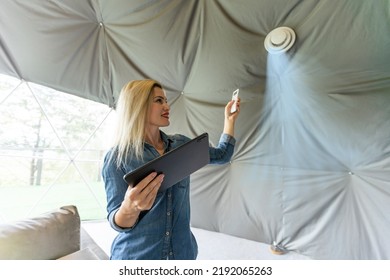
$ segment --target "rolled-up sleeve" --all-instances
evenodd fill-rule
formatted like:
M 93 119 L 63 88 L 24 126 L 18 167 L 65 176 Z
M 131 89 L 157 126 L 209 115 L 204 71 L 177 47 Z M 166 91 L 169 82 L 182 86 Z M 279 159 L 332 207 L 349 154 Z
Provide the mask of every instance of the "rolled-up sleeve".
M 123 177 L 126 172 L 122 168 L 118 168 L 113 160 L 110 160 L 109 152 L 105 157 L 102 172 L 102 176 L 105 184 L 105 188 L 107 200 L 107 211 L 108 213 L 107 218 L 110 225 L 114 230 L 121 232 L 131 230 L 131 228 L 122 228 L 117 225 L 114 220 L 115 215 L 122 203 L 126 192 L 128 187 L 127 183 L 124 181 Z
M 210 160 L 210 164 L 222 164 L 226 163 L 230 161 L 233 154 L 236 141 L 235 138 L 230 135 L 226 134 L 222 134 L 221 136 L 217 147 L 211 147 L 209 148 Z

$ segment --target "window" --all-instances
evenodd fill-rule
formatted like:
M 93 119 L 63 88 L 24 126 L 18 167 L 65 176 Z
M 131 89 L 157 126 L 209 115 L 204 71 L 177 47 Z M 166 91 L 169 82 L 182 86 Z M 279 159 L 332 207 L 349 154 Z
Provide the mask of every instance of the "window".
M 104 154 L 110 146 L 113 124 L 115 120 L 115 111 L 105 105 L 81 98 L 32 83 L 22 81 L 8 76 L 0 75 L 0 222 L 8 221 L 36 215 L 64 205 L 72 204 L 77 206 L 82 220 L 101 219 L 106 218 L 106 200 L 104 186 L 101 177 L 101 170 Z

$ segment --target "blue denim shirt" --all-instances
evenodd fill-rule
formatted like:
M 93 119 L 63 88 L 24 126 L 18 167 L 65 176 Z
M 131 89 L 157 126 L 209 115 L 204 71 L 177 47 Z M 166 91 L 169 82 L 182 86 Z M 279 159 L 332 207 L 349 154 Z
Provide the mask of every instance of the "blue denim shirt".
M 164 192 L 159 192 L 153 205 L 150 210 L 141 212 L 135 225 L 130 228 L 121 228 L 114 223 L 114 216 L 121 204 L 128 186 L 122 177 L 127 173 L 161 155 L 150 145 L 145 143 L 142 163 L 134 158 L 117 169 L 116 163 L 109 160 L 111 153 L 116 152 L 112 149 L 106 154 L 102 172 L 107 198 L 108 221 L 115 230 L 119 232 L 113 242 L 111 249 L 111 259 L 147 259 L 151 260 L 166 259 L 196 259 L 198 251 L 197 243 L 190 229 L 190 178 L 188 177 L 179 182 Z M 218 146 L 209 148 L 210 164 L 221 164 L 229 162 L 234 151 L 235 139 L 229 135 L 222 133 Z M 175 148 L 190 140 L 190 138 L 179 134 L 169 136 L 161 131 L 161 135 L 166 148 L 166 152 Z

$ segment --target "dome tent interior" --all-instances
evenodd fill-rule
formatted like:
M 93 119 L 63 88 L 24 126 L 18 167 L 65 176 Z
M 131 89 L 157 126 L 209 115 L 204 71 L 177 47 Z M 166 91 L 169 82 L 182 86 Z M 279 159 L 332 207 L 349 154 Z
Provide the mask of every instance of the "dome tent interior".
M 113 1 L 102 0 L 80 1 L 4 0 L 0 12 L 0 74 L 45 86 L 103 104 L 113 109 L 120 90 L 126 82 L 136 79 L 150 78 L 160 81 L 166 90 L 171 109 L 171 125 L 163 130 L 168 133 L 180 133 L 192 137 L 208 131 L 212 144 L 217 143 L 222 129 L 224 107 L 235 89 L 240 89 L 241 111 L 236 124 L 235 137 L 238 141 L 230 164 L 219 166 L 206 166 L 191 176 L 191 222 L 195 227 L 268 244 L 277 244 L 289 251 L 297 252 L 315 259 L 390 259 L 390 98 L 390 4 L 388 0 L 369 1 L 357 0 L 334 1 L 326 0 L 248 0 L 244 2 L 231 0 Z M 279 27 L 290 27 L 297 35 L 291 49 L 282 53 L 268 53 L 263 43 L 268 33 Z

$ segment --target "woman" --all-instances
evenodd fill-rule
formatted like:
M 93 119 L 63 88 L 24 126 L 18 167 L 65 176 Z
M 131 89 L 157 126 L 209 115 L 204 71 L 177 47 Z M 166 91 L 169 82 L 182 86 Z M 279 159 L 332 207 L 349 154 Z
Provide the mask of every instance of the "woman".
M 141 182 L 134 186 L 128 186 L 123 179 L 124 175 L 151 160 L 187 142 L 191 139 L 180 134 L 168 135 L 161 131 L 159 127 L 165 127 L 169 125 L 169 107 L 165 93 L 161 85 L 153 80 L 139 80 L 130 82 L 124 86 L 120 94 L 117 106 L 118 120 L 118 129 L 114 146 L 106 155 L 102 172 L 107 198 L 108 219 L 111 226 L 119 232 L 112 245 L 110 259 L 197 259 L 197 243 L 190 229 L 190 213 L 189 176 L 164 192 L 157 192 L 165 175 L 153 173 L 145 177 Z M 233 100 L 226 105 L 224 127 L 218 146 L 209 148 L 211 164 L 221 164 L 229 162 L 234 150 L 234 124 L 239 112 L 240 99 L 236 103 L 238 110 L 234 113 L 230 113 Z

